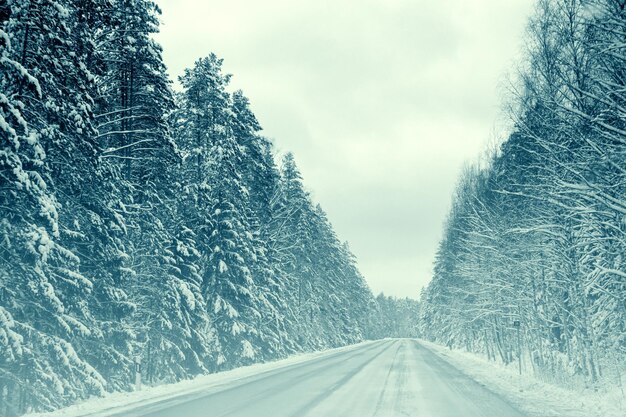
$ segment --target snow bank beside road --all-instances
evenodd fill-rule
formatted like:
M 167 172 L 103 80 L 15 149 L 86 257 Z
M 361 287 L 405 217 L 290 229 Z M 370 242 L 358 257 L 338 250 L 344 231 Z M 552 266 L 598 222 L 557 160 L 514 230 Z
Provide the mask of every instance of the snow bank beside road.
M 367 341 L 361 343 L 328 350 L 294 355 L 286 359 L 242 367 L 231 370 L 197 377 L 193 379 L 172 384 L 168 384 L 152 387 L 144 387 L 140 392 L 121 392 L 108 394 L 103 397 L 93 398 L 53 412 L 43 413 L 32 413 L 22 417 L 103 417 L 120 414 L 144 406 L 168 400 L 196 395 L 200 396 L 206 393 L 226 389 L 231 385 L 235 385 L 242 380 L 293 365 L 306 362 L 337 353 L 351 350 L 368 344 L 375 343 L 375 341 Z
M 452 350 L 420 339 L 419 343 L 473 379 L 483 384 L 489 389 L 505 398 L 521 410 L 534 417 L 623 417 L 626 413 L 626 398 L 619 387 L 608 393 L 598 393 L 590 391 L 576 392 L 541 382 L 529 375 L 519 376 L 516 363 L 506 367 L 471 353 L 456 350 Z

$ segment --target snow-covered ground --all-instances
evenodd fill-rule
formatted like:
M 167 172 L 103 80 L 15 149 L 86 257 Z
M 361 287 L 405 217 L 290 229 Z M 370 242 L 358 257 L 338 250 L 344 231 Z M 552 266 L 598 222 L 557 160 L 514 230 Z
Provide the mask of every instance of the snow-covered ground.
M 626 398 L 620 387 L 616 386 L 608 392 L 578 391 L 572 391 L 539 381 L 530 375 L 519 375 L 517 364 L 512 364 L 508 367 L 495 363 L 475 354 L 450 349 L 425 341 L 419 342 L 440 357 L 473 379 L 483 384 L 491 390 L 509 401 L 530 416 L 545 417 L 622 417 L 626 416 Z

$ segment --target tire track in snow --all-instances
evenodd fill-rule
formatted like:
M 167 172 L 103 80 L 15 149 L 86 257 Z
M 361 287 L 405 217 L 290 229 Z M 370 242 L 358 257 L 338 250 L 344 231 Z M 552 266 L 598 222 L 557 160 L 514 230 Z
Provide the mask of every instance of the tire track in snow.
M 312 410 L 340 388 L 351 380 L 367 366 L 390 348 L 398 343 L 397 339 L 392 344 L 388 345 L 384 349 L 377 353 L 364 363 L 342 378 L 334 384 L 328 387 L 320 394 L 315 397 L 305 405 L 292 414 L 292 417 L 299 417 L 304 416 Z
M 400 344 L 396 350 L 394 357 L 392 361 L 392 364 L 389 369 L 385 378 L 375 410 L 372 416 L 375 416 L 379 414 L 385 398 L 385 394 L 387 391 L 390 378 L 391 375 L 397 365 L 397 359 L 398 353 L 402 347 L 403 349 L 405 344 Z
M 407 348 L 407 344 L 405 343 L 402 350 L 400 360 L 400 367 L 397 378 L 397 387 L 394 393 L 393 409 L 395 412 L 405 416 L 409 416 L 412 415 L 407 412 L 407 402 L 410 394 L 407 389 L 407 381 L 411 375 L 411 368 L 406 358 Z
M 278 385 L 274 385 L 247 398 L 247 403 L 239 404 L 225 413 L 220 414 L 219 417 L 224 417 L 236 415 L 240 410 L 248 407 L 250 403 L 254 403 L 255 400 L 266 397 L 266 394 L 271 393 L 279 392 L 286 388 L 290 388 L 301 383 L 306 382 L 311 375 L 317 374 L 335 366 L 339 362 L 347 362 L 355 358 L 362 356 L 366 356 L 372 351 L 381 348 L 381 344 L 377 344 L 367 349 L 361 350 L 346 358 L 341 357 L 331 363 L 321 367 L 317 366 L 310 371 L 298 375 L 293 379 L 288 380 Z M 384 348 L 364 364 L 359 367 L 352 375 L 353 376 L 374 359 L 384 352 L 396 342 L 389 345 L 383 344 Z M 334 390 L 347 382 L 351 378 L 347 376 L 323 393 L 327 393 L 321 401 L 333 392 Z M 300 367 L 285 370 L 290 371 L 299 369 Z M 238 389 L 240 386 L 231 388 L 230 390 Z M 301 416 L 300 411 L 294 416 Z M 308 404 L 302 408 L 307 410 Z M 258 382 L 256 380 L 249 383 Z
M 338 363 L 349 361 L 357 357 L 365 355 L 374 350 L 382 348 L 380 343 L 373 343 L 355 351 L 341 352 L 313 361 L 309 361 L 274 370 L 267 371 L 238 381 L 235 385 L 226 387 L 218 386 L 208 390 L 190 395 L 185 395 L 172 399 L 154 402 L 148 406 L 143 406 L 133 410 L 126 410 L 117 414 L 106 413 L 107 416 L 115 417 L 164 416 L 171 416 L 168 411 L 192 401 L 201 400 L 216 394 L 226 394 L 259 382 L 267 378 L 271 378 L 298 371 L 310 367 L 314 368 L 302 374 L 297 375 L 296 378 L 280 384 L 280 388 L 297 384 L 303 382 L 308 376 L 333 367 Z M 231 415 L 249 406 L 250 400 L 245 403 L 236 405 L 234 409 L 229 409 L 223 416 Z M 263 390 L 263 394 L 274 391 L 276 386 Z M 255 399 L 261 395 L 254 395 Z M 319 364 L 327 364 L 322 366 Z

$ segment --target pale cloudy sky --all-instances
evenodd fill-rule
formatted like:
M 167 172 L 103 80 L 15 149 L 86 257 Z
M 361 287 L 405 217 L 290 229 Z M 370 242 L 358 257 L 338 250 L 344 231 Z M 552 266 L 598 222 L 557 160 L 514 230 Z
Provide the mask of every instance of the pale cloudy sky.
M 504 120 L 499 110 L 503 80 L 518 58 L 526 21 L 535 1 L 531 0 L 156 0 L 163 10 L 161 34 L 157 37 L 164 48 L 164 57 L 171 76 L 178 76 L 198 58 L 213 52 L 224 59 L 224 71 L 233 74 L 233 87 L 244 90 L 268 137 L 272 137 L 279 152 L 292 151 L 315 200 L 325 208 L 340 238 L 349 241 L 360 268 L 375 293 L 382 291 L 389 295 L 419 297 L 419 290 L 430 281 L 432 263 L 458 174 L 464 162 L 478 158 L 489 142 L 500 137 Z

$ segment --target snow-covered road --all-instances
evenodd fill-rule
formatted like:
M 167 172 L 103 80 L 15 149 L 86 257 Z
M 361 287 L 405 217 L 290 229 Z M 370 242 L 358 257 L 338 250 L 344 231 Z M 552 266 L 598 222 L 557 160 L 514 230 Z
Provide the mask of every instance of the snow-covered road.
M 132 411 L 125 410 L 123 416 L 174 417 L 266 417 L 308 416 L 331 417 L 402 416 L 433 417 L 525 417 L 504 400 L 469 378 L 413 340 L 398 339 L 381 341 L 363 345 L 351 350 L 337 352 L 309 361 L 270 371 L 241 380 L 222 389 L 191 397 L 168 400 Z

